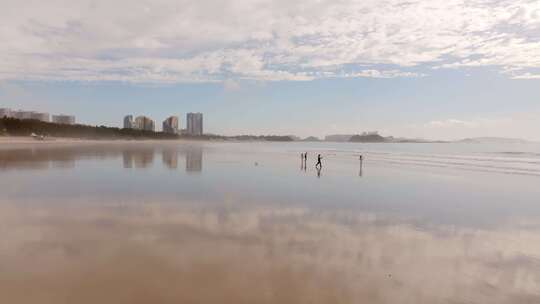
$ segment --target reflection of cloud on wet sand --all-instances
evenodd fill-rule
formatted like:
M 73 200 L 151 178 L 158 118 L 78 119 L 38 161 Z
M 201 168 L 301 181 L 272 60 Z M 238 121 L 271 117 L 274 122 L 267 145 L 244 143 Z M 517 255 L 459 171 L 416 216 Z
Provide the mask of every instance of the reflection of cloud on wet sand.
M 375 216 L 298 209 L 229 206 L 217 208 L 150 204 L 108 206 L 98 205 L 16 207 L 8 204 L 0 204 L 0 295 L 10 303 L 461 303 L 525 303 L 540 300 L 540 264 L 536 258 L 540 256 L 539 230 L 501 228 L 495 231 L 473 230 L 443 227 L 419 230 L 407 223 L 391 224 Z

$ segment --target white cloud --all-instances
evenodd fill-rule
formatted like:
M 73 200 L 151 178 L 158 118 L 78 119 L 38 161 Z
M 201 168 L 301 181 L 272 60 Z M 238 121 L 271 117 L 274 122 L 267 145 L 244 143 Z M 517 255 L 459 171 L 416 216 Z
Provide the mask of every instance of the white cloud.
M 477 127 L 481 124 L 480 123 L 479 121 L 467 121 L 455 119 L 449 119 L 445 120 L 440 120 L 432 121 L 426 124 L 425 123 L 425 127 L 432 128 L 452 128 L 457 126 L 460 127 L 472 128 Z
M 232 1 L 142 0 L 137 1 L 71 0 L 29 1 L 1 0 L 0 5 L 0 79 L 66 80 L 85 81 L 117 81 L 163 83 L 203 81 L 222 81 L 226 79 L 278 80 L 306 80 L 329 77 L 418 77 L 425 73 L 417 71 L 432 66 L 439 68 L 456 68 L 478 66 L 495 66 L 502 72 L 513 70 L 512 78 L 538 78 L 528 70 L 540 68 L 540 2 L 533 0 L 394 0 L 334 1 L 236 0 Z
M 528 72 L 521 74 L 517 74 L 511 75 L 511 78 L 514 79 L 540 79 L 540 74 L 533 74 L 529 72 Z
M 370 70 L 364 70 L 357 72 L 349 74 L 344 74 L 345 77 L 358 77 L 381 78 L 388 78 L 409 77 L 423 77 L 427 75 L 420 73 L 409 72 L 405 72 L 397 70 L 385 70 L 379 71 L 381 70 L 368 69 Z

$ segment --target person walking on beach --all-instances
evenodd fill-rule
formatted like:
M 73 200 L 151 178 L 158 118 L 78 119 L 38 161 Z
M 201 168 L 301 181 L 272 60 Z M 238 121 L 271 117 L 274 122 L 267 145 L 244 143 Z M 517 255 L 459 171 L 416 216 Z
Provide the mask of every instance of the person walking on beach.
M 322 161 L 321 163 L 322 158 L 321 154 L 318 154 L 317 160 L 316 167 L 321 168 L 322 168 Z

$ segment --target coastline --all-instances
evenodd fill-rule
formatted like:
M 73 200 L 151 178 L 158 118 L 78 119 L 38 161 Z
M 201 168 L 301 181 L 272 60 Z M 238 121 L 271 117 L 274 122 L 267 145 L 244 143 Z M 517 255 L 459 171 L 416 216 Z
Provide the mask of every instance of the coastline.
M 333 143 L 356 144 L 360 143 L 369 144 L 377 143 L 384 144 L 407 143 L 423 144 L 428 143 L 453 143 L 449 141 L 408 141 L 398 142 L 400 141 L 392 142 L 353 142 L 347 141 L 343 142 L 337 141 L 278 141 L 254 139 L 243 140 L 235 139 L 202 138 L 184 138 L 166 139 L 144 138 L 119 138 L 115 139 L 111 138 L 96 139 L 65 137 L 48 137 L 43 140 L 39 140 L 29 136 L 0 136 L 0 145 L 4 144 L 53 143 L 71 143 L 94 142 L 98 143 L 103 142 L 164 142 L 237 142 L 241 143 L 254 142 L 266 142 L 311 143 Z
M 142 144 L 146 143 L 150 144 L 159 142 L 160 143 L 168 142 L 173 143 L 186 143 L 211 142 L 207 140 L 175 139 L 166 139 L 168 140 L 160 139 L 95 139 L 73 138 L 55 137 L 47 138 L 44 140 L 37 140 L 29 136 L 0 136 L 0 149 L 11 148 L 15 146 L 25 147 L 26 146 L 34 146 L 71 145 L 83 145 L 106 144 Z

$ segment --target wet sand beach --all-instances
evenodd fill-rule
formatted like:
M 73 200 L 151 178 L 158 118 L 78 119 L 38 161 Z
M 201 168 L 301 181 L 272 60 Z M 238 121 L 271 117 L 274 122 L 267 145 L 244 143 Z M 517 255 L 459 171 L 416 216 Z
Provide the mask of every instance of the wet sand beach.
M 540 209 L 537 204 L 540 193 L 534 155 L 528 151 L 520 157 L 506 157 L 502 149 L 459 147 L 384 146 L 311 144 L 157 142 L 129 143 L 87 143 L 81 144 L 54 144 L 28 143 L 0 148 L 0 294 L 7 303 L 534 303 L 540 302 Z M 314 168 L 315 152 L 324 154 L 324 166 L 320 178 Z M 308 150 L 308 167 L 300 171 L 299 154 Z M 358 153 L 365 155 L 362 176 L 358 175 Z

